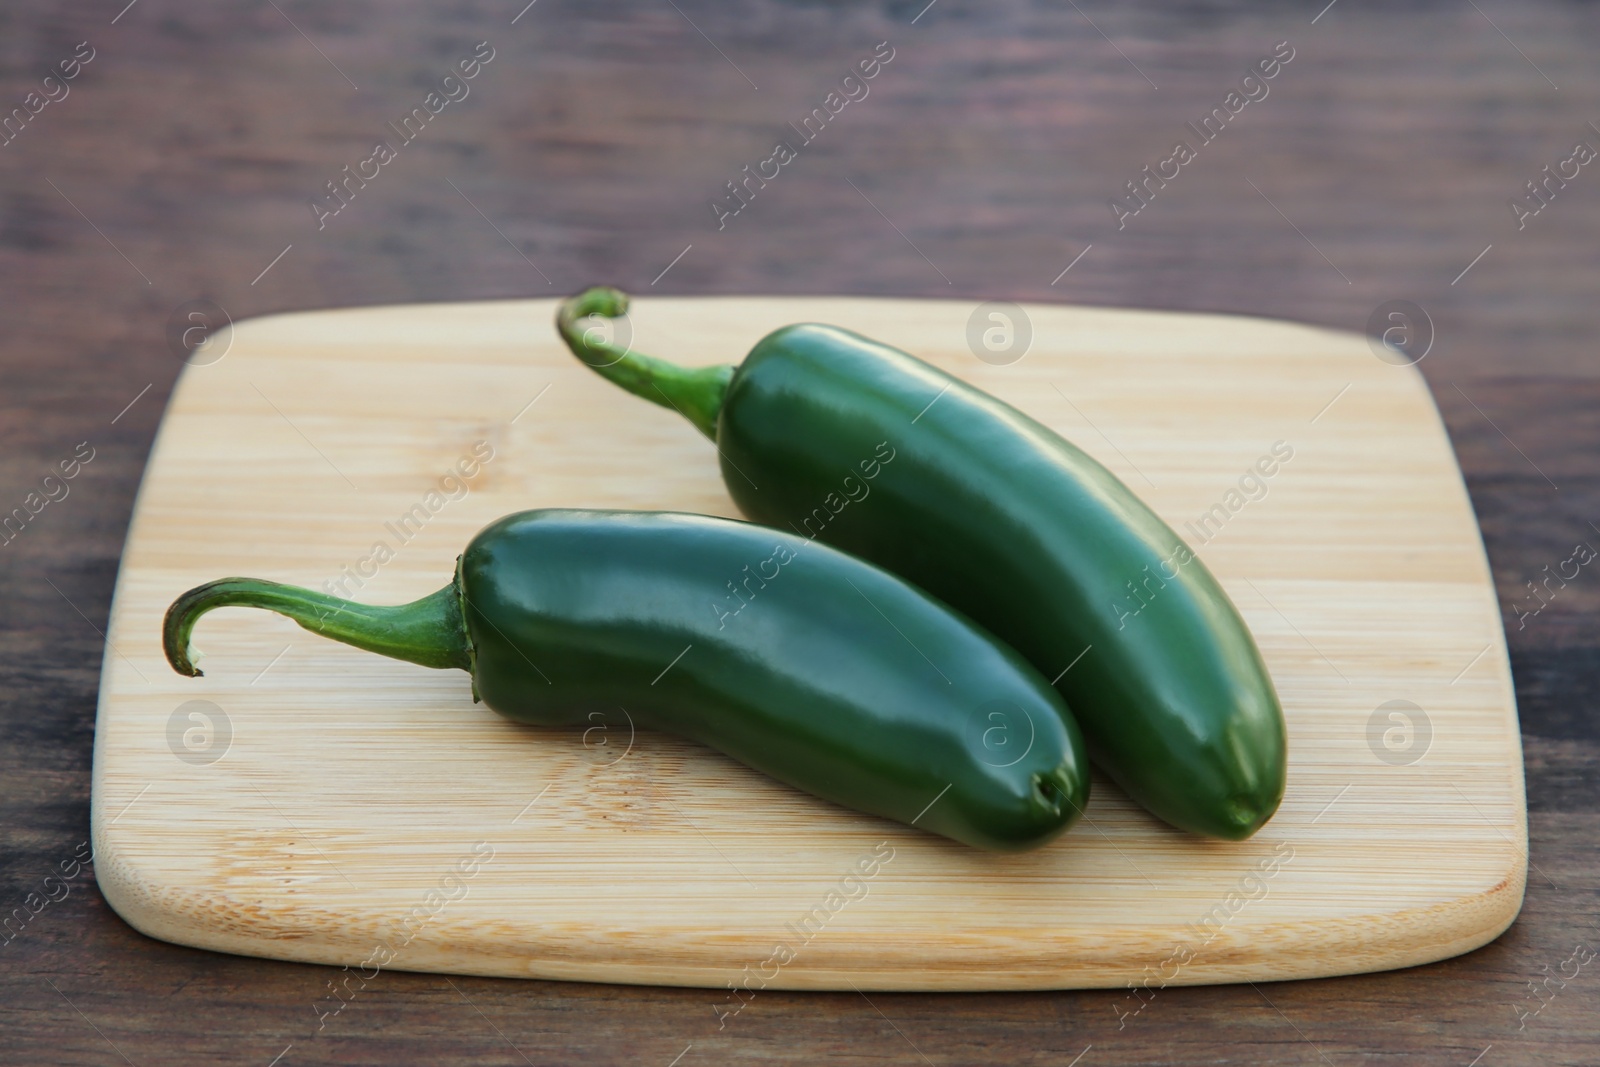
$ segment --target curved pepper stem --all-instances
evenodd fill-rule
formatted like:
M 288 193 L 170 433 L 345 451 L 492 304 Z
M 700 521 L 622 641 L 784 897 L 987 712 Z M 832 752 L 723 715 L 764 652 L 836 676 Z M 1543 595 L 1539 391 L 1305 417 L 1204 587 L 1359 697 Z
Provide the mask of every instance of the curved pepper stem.
M 428 667 L 472 670 L 471 649 L 462 614 L 461 598 L 455 583 L 412 603 L 390 607 L 360 604 L 317 592 L 270 581 L 235 577 L 209 582 L 182 594 L 168 609 L 163 624 L 163 644 L 167 660 L 177 673 L 194 678 L 203 674 L 193 663 L 189 642 L 194 625 L 203 614 L 224 605 L 262 608 L 286 616 L 312 632 L 363 649 Z
M 556 326 L 566 344 L 577 357 L 602 376 L 635 395 L 676 410 L 715 442 L 718 413 L 736 368 L 730 364 L 701 367 L 685 367 L 620 346 L 599 335 L 598 329 L 582 329 L 579 321 L 590 316 L 613 318 L 626 314 L 629 301 L 627 295 L 611 287 L 593 287 L 563 302 L 557 310 Z

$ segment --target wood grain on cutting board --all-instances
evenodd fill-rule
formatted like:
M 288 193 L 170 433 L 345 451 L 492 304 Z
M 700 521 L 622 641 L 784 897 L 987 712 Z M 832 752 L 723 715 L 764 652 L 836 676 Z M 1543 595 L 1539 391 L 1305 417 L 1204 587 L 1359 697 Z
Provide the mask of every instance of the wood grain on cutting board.
M 628 324 L 636 348 L 691 363 L 735 361 L 767 330 L 798 320 L 831 321 L 903 347 L 1020 407 L 1093 453 L 1172 523 L 1220 578 L 1255 633 L 1287 709 L 1289 788 L 1279 815 L 1248 843 L 1206 842 L 1169 830 L 1098 778 L 1085 822 L 1043 851 L 1000 857 L 835 807 L 767 779 L 702 746 L 608 721 L 586 732 L 518 726 L 471 702 L 466 675 L 403 664 L 328 642 L 266 612 L 215 611 L 195 631 L 205 678 L 180 679 L 160 656 L 159 618 L 174 595 L 204 580 L 239 573 L 317 587 L 342 580 L 360 601 L 396 604 L 442 587 L 471 534 L 502 513 L 537 506 L 654 508 L 736 515 L 720 482 L 714 447 L 675 413 L 627 396 L 572 359 L 550 329 L 553 301 L 403 306 L 277 316 L 243 323 L 213 340 L 223 357 L 187 369 L 170 406 L 141 489 L 113 604 L 96 740 L 93 816 L 98 879 L 117 912 L 148 935 L 210 949 L 314 962 L 499 975 L 762 988 L 1005 989 L 1269 980 L 1358 972 L 1441 959 L 1488 942 L 1513 920 L 1523 895 L 1526 837 L 1520 742 L 1503 635 L 1476 523 L 1446 436 L 1419 375 L 1379 360 L 1358 336 L 1245 318 L 1026 305 L 1033 342 L 1017 363 L 986 364 L 968 346 L 974 302 L 806 298 L 640 299 Z M 1273 475 L 1240 482 L 1277 445 Z

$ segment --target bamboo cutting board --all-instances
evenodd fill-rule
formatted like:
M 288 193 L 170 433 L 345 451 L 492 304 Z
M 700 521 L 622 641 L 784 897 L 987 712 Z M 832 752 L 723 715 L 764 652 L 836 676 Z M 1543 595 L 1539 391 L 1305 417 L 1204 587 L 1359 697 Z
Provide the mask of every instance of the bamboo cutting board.
M 1420 374 L 1379 359 L 1357 335 L 1235 317 L 1029 305 L 1011 329 L 972 303 L 814 298 L 641 299 L 629 324 L 638 350 L 693 363 L 736 361 L 765 331 L 796 320 L 830 321 L 910 350 L 1018 406 L 1095 454 L 1165 516 L 1218 575 L 1256 635 L 1286 708 L 1291 753 L 1287 795 L 1276 818 L 1247 843 L 1201 841 L 1161 826 L 1098 777 L 1086 820 L 1050 847 L 1022 855 L 990 855 L 810 798 L 695 744 L 602 721 L 585 731 L 519 727 L 472 703 L 465 674 L 398 663 L 320 639 L 267 612 L 217 610 L 196 629 L 206 677 L 181 679 L 161 657 L 159 619 L 176 594 L 207 579 L 244 573 L 396 604 L 441 588 L 470 536 L 500 514 L 540 505 L 686 510 L 733 516 L 712 446 L 676 414 L 625 395 L 571 358 L 552 331 L 553 301 L 389 307 L 272 316 L 215 335 L 178 382 L 138 497 L 112 609 L 96 736 L 93 813 L 96 871 L 105 897 L 130 924 L 156 938 L 233 953 L 373 968 L 723 987 L 984 990 L 1289 979 L 1402 967 L 1469 951 L 1500 934 L 1519 910 L 1527 861 L 1520 741 L 1504 637 L 1479 532 L 1445 433 Z

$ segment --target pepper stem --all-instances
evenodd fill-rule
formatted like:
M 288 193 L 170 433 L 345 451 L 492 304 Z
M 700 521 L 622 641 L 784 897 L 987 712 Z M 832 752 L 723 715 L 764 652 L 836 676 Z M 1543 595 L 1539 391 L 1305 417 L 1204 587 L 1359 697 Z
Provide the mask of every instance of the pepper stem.
M 428 667 L 472 669 L 470 644 L 463 620 L 460 596 L 455 583 L 412 603 L 392 607 L 360 604 L 322 593 L 265 580 L 231 577 L 201 585 L 181 595 L 168 609 L 163 624 L 163 646 L 168 661 L 176 672 L 191 677 L 203 675 L 191 660 L 190 635 L 199 617 L 213 609 L 230 605 L 263 608 L 288 617 L 307 630 L 353 646 Z
M 730 364 L 701 367 L 685 367 L 637 352 L 605 338 L 597 327 L 582 328 L 579 321 L 590 316 L 613 318 L 626 314 L 629 302 L 627 295 L 611 287 L 593 287 L 563 302 L 557 310 L 556 327 L 570 350 L 600 375 L 637 396 L 676 410 L 715 442 L 718 413 L 736 368 Z

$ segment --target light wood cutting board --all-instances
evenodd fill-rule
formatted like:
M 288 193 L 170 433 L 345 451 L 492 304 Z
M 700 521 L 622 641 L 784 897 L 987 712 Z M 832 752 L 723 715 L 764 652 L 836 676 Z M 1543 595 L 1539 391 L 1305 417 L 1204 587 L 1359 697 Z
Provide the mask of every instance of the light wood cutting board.
M 625 395 L 570 357 L 552 331 L 553 301 L 387 307 L 272 316 L 212 338 L 212 363 L 187 367 L 166 414 L 138 499 L 112 609 L 96 736 L 93 807 L 96 871 L 105 897 L 130 924 L 156 938 L 233 953 L 373 968 L 723 987 L 984 990 L 1289 979 L 1392 968 L 1445 958 L 1487 943 L 1512 922 L 1524 894 L 1526 829 L 1520 741 L 1504 637 L 1479 532 L 1444 430 L 1418 372 L 1379 361 L 1361 336 L 1235 317 L 1028 305 L 1032 348 L 1008 366 L 979 361 L 968 345 L 974 303 L 814 298 L 641 299 L 631 319 L 635 348 L 690 363 L 736 361 L 768 330 L 800 319 L 836 323 L 907 349 L 1020 407 L 1099 457 L 1180 531 L 1221 579 L 1256 635 L 1286 708 L 1291 753 L 1287 795 L 1276 818 L 1247 843 L 1200 841 L 1159 824 L 1098 777 L 1086 820 L 1052 846 L 997 857 L 810 798 L 695 744 L 613 722 L 574 732 L 516 726 L 471 701 L 466 674 L 398 663 L 322 640 L 267 612 L 218 610 L 196 629 L 206 677 L 184 680 L 165 666 L 158 640 L 163 609 L 188 586 L 239 573 L 315 587 L 363 571 L 357 599 L 397 604 L 440 588 L 469 537 L 500 514 L 541 505 L 686 510 L 733 516 L 712 446 L 676 414 Z M 1275 447 L 1293 452 L 1261 484 L 1240 478 Z M 463 486 L 447 476 L 475 451 L 492 455 Z

